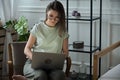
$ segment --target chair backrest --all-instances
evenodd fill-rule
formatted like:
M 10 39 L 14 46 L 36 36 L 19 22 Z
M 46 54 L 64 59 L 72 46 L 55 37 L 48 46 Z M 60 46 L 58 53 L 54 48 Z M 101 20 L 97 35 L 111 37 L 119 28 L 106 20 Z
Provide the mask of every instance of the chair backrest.
M 11 71 L 12 74 L 19 74 L 20 75 L 21 74 L 21 75 L 23 74 L 23 66 L 24 66 L 26 60 L 26 57 L 24 53 L 24 48 L 26 44 L 26 42 L 13 42 L 9 44 L 9 61 L 11 61 L 13 63 L 11 64 L 11 69 L 12 67 L 14 68 L 12 69 L 13 71 Z M 13 72 L 13 73 L 12 72 Z

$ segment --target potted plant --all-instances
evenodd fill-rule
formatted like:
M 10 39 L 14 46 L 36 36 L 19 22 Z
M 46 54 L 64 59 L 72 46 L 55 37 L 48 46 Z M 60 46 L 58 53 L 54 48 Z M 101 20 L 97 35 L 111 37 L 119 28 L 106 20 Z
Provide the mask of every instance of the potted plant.
M 16 19 L 7 21 L 4 26 L 5 29 L 10 32 L 15 31 L 18 35 L 18 41 L 27 41 L 27 40 L 29 36 L 28 24 L 28 20 L 23 16 L 21 16 L 21 18 L 20 16 L 18 20 Z
M 28 24 L 28 20 L 23 16 L 21 16 L 18 20 L 16 24 L 14 26 L 15 31 L 18 33 L 18 38 L 19 36 L 18 41 L 27 41 L 27 40 L 29 36 Z

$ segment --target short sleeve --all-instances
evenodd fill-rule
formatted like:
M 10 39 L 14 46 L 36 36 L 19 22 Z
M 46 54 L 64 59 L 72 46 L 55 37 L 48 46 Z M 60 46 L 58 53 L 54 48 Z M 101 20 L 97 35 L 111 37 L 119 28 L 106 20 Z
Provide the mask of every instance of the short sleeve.
M 63 37 L 64 38 L 62 39 L 69 38 L 69 34 L 66 32 L 65 32 Z
M 30 32 L 35 38 L 37 35 L 36 31 L 37 33 L 38 31 L 38 24 L 35 24 Z

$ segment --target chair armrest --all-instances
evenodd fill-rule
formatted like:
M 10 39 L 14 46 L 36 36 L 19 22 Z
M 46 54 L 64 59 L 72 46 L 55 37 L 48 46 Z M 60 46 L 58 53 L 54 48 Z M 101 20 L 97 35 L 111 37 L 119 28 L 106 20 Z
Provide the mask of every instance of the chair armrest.
M 71 59 L 72 58 L 68 57 L 66 59 L 66 68 L 65 73 L 67 77 L 69 76 L 71 65 Z
M 119 47 L 120 47 L 120 41 L 119 41 L 117 42 L 116 42 L 113 44 L 107 47 L 100 51 L 95 53 L 93 59 L 94 57 L 93 62 L 93 80 L 97 80 L 98 78 L 98 69 L 99 71 L 98 67 L 99 59 L 105 55 L 110 53 L 109 52 L 113 51 L 114 50 Z
M 12 64 L 12 60 L 11 62 L 9 59 L 8 64 Z

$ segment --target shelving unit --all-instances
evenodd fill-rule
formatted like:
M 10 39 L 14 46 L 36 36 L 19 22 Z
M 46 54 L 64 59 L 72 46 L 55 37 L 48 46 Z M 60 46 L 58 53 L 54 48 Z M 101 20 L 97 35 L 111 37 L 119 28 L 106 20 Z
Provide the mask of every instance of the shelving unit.
M 0 76 L 2 76 L 2 67 L 3 55 L 4 46 L 5 34 L 5 29 L 2 28 L 2 26 L 0 26 Z
M 77 18 L 75 17 L 69 17 L 69 0 L 65 0 L 67 1 L 66 4 L 66 12 L 67 20 L 66 18 L 67 24 L 67 29 L 69 29 L 69 22 L 70 20 L 85 21 L 89 21 L 90 22 L 89 27 L 90 25 L 90 36 L 89 34 L 90 38 L 90 40 L 89 38 L 90 42 L 89 45 L 84 45 L 84 48 L 78 49 L 73 48 L 73 45 L 71 44 L 69 44 L 69 51 L 74 52 L 82 53 L 80 52 L 84 53 L 88 53 L 90 57 L 90 69 L 89 67 L 90 71 L 89 69 L 90 73 L 89 71 L 90 75 L 89 73 L 90 78 L 88 79 L 92 80 L 92 54 L 98 50 L 100 51 L 101 49 L 101 38 L 102 24 L 102 0 L 99 0 L 99 8 L 100 6 L 99 13 L 100 11 L 99 16 L 93 16 L 93 1 L 95 0 L 87 0 L 90 1 L 90 15 L 86 16 L 82 16 Z M 94 46 L 92 41 L 93 37 L 93 32 L 92 34 L 93 30 L 93 21 L 96 21 L 94 20 L 99 20 L 99 36 L 98 34 L 99 38 L 99 45 L 98 46 Z M 100 68 L 101 64 L 101 60 L 98 61 L 100 61 L 99 64 L 99 75 L 101 73 L 100 70 L 101 66 Z
M 0 80 L 1 80 L 3 67 L 3 58 L 4 56 L 3 57 L 4 52 L 4 48 L 6 35 L 6 30 L 2 27 L 4 26 L 0 25 Z M 13 31 L 12 33 L 11 31 L 11 36 L 14 42 L 15 41 L 17 40 L 17 35 L 15 31 Z

